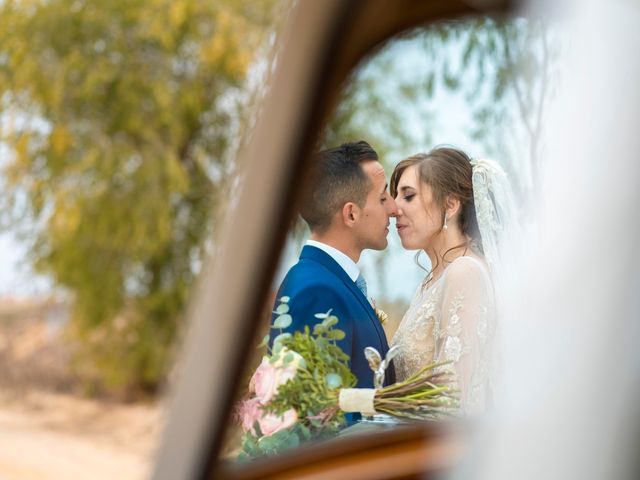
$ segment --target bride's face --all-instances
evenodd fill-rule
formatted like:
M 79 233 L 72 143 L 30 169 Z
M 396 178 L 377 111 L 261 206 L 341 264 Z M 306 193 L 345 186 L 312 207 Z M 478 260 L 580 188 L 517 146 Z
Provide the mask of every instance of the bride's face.
M 397 208 L 396 225 L 403 248 L 410 250 L 427 249 L 441 231 L 441 216 L 433 199 L 432 188 L 428 185 L 420 182 L 419 178 L 418 165 L 414 165 L 405 169 L 398 182 L 397 195 L 395 199 Z

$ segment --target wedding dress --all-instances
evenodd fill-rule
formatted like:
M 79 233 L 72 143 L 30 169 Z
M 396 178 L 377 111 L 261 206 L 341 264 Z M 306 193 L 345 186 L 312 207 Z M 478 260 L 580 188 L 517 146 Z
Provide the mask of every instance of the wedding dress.
M 496 308 L 493 288 L 488 269 L 482 261 L 470 256 L 460 256 L 446 267 L 441 276 L 425 289 L 424 284 L 420 285 L 392 340 L 391 344 L 400 347 L 400 351 L 393 361 L 398 382 L 406 379 L 423 367 L 435 362 L 451 361 L 452 364 L 440 368 L 454 369 L 454 387 L 460 390 L 461 410 L 464 414 L 482 413 L 490 393 L 490 376 L 493 338 L 496 326 Z

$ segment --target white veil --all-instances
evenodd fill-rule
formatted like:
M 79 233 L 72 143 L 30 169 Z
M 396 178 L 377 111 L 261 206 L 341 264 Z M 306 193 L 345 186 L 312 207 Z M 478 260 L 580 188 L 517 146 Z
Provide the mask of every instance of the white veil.
M 517 215 L 517 205 L 509 178 L 500 165 L 496 161 L 485 159 L 473 159 L 472 164 L 472 183 L 477 222 L 481 240 L 481 245 L 493 285 L 493 297 L 495 304 L 495 319 L 492 352 L 489 357 L 489 380 L 494 397 L 492 408 L 498 408 L 504 396 L 504 360 L 508 350 L 505 340 L 517 320 L 518 313 L 512 309 L 512 300 L 515 284 L 512 276 L 514 272 L 523 271 L 518 265 L 522 258 L 522 249 L 524 238 L 523 228 Z
M 516 215 L 516 201 L 507 174 L 497 162 L 487 159 L 475 159 L 471 161 L 473 169 L 472 174 L 473 190 L 477 221 L 482 244 L 482 249 L 496 289 L 505 287 L 505 266 L 516 259 L 515 253 L 518 243 L 521 239 L 518 219 Z

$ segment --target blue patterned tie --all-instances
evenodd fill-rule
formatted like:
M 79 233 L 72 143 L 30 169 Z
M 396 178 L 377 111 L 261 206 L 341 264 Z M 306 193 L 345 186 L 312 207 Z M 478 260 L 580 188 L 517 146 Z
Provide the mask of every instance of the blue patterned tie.
M 362 292 L 366 299 L 367 298 L 367 285 L 365 280 L 364 277 L 360 274 L 356 280 L 356 282 L 355 282 L 357 286 Z

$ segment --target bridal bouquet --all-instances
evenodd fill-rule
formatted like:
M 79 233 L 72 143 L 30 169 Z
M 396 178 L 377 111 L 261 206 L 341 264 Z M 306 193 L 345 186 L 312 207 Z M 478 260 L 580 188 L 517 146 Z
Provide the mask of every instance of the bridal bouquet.
M 330 312 L 315 314 L 318 321 L 312 331 L 306 326 L 303 332 L 281 333 L 293 322 L 289 312 L 288 297 L 282 297 L 276 311 L 277 317 L 272 328 L 281 331 L 273 340 L 272 347 L 252 376 L 249 386 L 249 397 L 240 402 L 236 410 L 236 416 L 244 432 L 239 460 L 270 454 L 296 446 L 305 440 L 331 436 L 346 424 L 344 413 L 358 411 L 364 414 L 384 413 L 392 416 L 416 419 L 433 418 L 447 414 L 458 405 L 455 390 L 450 387 L 451 379 L 450 374 L 438 368 L 444 364 L 429 365 L 407 380 L 383 388 L 373 389 L 352 388 L 357 380 L 348 367 L 349 358 L 334 341 L 344 339 L 345 333 L 335 327 L 339 319 Z M 385 361 L 377 362 L 367 356 L 372 369 L 386 366 Z M 268 346 L 270 338 L 267 334 L 259 347 Z

